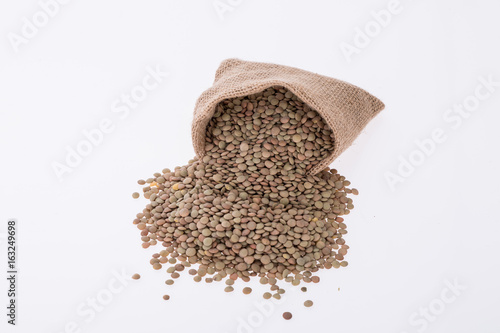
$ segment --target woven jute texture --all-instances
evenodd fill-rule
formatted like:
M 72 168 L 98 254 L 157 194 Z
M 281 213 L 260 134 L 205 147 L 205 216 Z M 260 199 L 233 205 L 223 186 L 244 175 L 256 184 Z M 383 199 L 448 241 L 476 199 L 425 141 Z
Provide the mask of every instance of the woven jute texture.
M 192 127 L 192 138 L 195 151 L 198 157 L 203 157 L 205 153 L 205 135 L 207 124 L 213 115 L 218 103 L 229 98 L 241 97 L 257 93 L 274 86 L 282 86 L 289 90 L 322 116 L 333 132 L 334 146 L 333 152 L 310 170 L 310 174 L 315 174 L 324 169 L 347 148 L 348 148 L 370 120 L 384 108 L 384 104 L 378 99 L 361 88 L 339 80 L 292 67 L 267 63 L 251 62 L 235 59 L 228 59 L 223 61 L 216 72 L 215 79 L 212 87 L 203 92 L 196 102 Z

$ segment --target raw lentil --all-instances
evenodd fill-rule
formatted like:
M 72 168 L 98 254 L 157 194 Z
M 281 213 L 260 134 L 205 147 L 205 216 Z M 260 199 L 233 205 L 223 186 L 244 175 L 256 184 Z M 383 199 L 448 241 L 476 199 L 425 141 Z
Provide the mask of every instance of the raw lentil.
M 354 206 L 349 194 L 358 195 L 358 190 L 347 188 L 351 184 L 334 169 L 327 168 L 312 176 L 308 171 L 333 152 L 334 142 L 331 130 L 316 112 L 283 87 L 272 87 L 260 93 L 225 100 L 218 104 L 211 119 L 207 125 L 204 157 L 191 159 L 187 165 L 170 169 L 166 168 L 146 180 L 139 180 L 138 184 L 143 186 L 143 196 L 150 201 L 133 221 L 140 231 L 144 249 L 161 243 L 163 249 L 152 257 L 151 263 L 154 269 L 159 269 L 166 263 L 173 265 L 167 269 L 173 279 L 180 278 L 179 272 L 195 263 L 200 267 L 187 271 L 197 283 L 205 276 L 205 282 L 226 280 L 225 292 L 232 292 L 234 281 L 239 278 L 248 283 L 252 277 L 260 277 L 260 283 L 270 285 L 274 294 L 267 292 L 262 295 L 266 299 L 273 297 L 279 299 L 285 290 L 275 285 L 279 279 L 297 286 L 301 283 L 319 283 L 319 277 L 311 275 L 320 269 L 345 267 L 349 264 L 344 259 L 349 247 L 345 243 L 346 225 L 341 215 L 347 215 Z M 291 313 L 284 312 L 284 319 L 291 319 Z M 251 288 L 244 287 L 243 294 L 251 293 Z M 134 191 L 133 198 L 139 198 L 139 193 Z M 172 285 L 175 280 L 169 279 L 165 282 Z

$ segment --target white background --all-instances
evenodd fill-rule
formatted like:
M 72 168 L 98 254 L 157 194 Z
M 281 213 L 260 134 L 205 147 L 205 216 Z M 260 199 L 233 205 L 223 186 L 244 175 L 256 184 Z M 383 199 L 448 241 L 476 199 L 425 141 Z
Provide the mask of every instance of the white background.
M 0 285 L 0 332 L 239 332 L 450 332 L 499 332 L 500 290 L 499 246 L 499 153 L 500 89 L 499 85 L 457 128 L 443 118 L 450 107 L 473 99 L 480 77 L 500 81 L 500 3 L 491 0 L 461 1 L 401 0 L 389 23 L 380 29 L 370 12 L 387 9 L 389 1 L 266 1 L 262 0 L 152 1 L 73 1 L 63 5 L 49 21 L 15 50 L 8 36 L 21 35 L 25 16 L 29 20 L 42 9 L 37 1 L 2 1 L 0 5 L 0 232 L 5 236 L 7 219 L 14 217 L 19 221 L 19 269 L 18 326 L 6 325 L 7 284 L 3 273 Z M 290 65 L 351 82 L 371 92 L 385 103 L 387 108 L 368 125 L 352 147 L 332 164 L 360 190 L 353 212 L 346 219 L 350 249 L 347 269 L 320 271 L 321 281 L 304 294 L 290 286 L 284 301 L 263 312 L 255 302 L 261 302 L 264 288 L 253 282 L 254 293 L 245 297 L 238 282 L 234 294 L 223 293 L 223 284 L 196 284 L 186 275 L 169 288 L 163 283 L 168 274 L 151 269 L 149 259 L 154 250 L 142 250 L 139 232 L 131 222 L 146 200 L 132 200 L 131 193 L 140 189 L 136 181 L 164 168 L 185 164 L 194 154 L 189 131 L 195 99 L 210 85 L 219 62 L 230 57 Z M 115 128 L 60 182 L 52 167 L 54 162 L 65 163 L 67 145 L 74 148 L 85 138 L 81 131 L 95 129 L 104 117 L 111 120 Z M 150 69 L 159 66 L 170 73 L 125 119 L 112 111 L 113 102 L 139 85 Z M 420 157 L 415 140 L 426 140 L 437 127 L 447 136 L 419 166 L 392 189 L 385 177 L 388 171 L 396 174 L 401 158 Z M 88 300 L 109 295 L 115 272 L 140 273 L 143 279 L 129 282 L 91 317 Z M 352 44 L 359 29 L 372 28 L 369 44 L 347 59 L 340 45 Z M 232 9 L 219 15 L 213 4 L 227 4 Z M 445 281 L 464 287 L 454 295 Z M 0 258 L 3 272 L 6 258 L 4 238 Z M 280 318 L 284 310 L 294 314 L 290 322 Z M 312 308 L 303 308 L 303 301 L 310 298 L 316 302 Z M 172 296 L 168 303 L 161 298 L 166 292 Z M 429 308 L 429 318 L 419 314 Z

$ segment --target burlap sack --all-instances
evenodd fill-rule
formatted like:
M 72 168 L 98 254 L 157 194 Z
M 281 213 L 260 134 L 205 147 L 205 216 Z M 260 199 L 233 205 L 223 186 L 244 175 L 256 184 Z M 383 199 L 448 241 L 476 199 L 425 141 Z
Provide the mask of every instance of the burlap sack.
M 240 97 L 260 92 L 272 86 L 283 86 L 292 92 L 323 117 L 332 130 L 334 138 L 334 149 L 332 154 L 310 170 L 310 174 L 315 174 L 326 167 L 347 148 L 349 147 L 369 121 L 383 109 L 384 105 L 381 101 L 364 90 L 351 84 L 339 80 L 292 67 L 266 63 L 250 62 L 237 59 L 227 59 L 221 63 L 216 73 L 213 86 L 202 93 L 196 103 L 192 128 L 192 138 L 195 151 L 198 157 L 204 157 L 205 133 L 207 125 L 214 113 L 216 106 L 219 102 L 229 98 Z

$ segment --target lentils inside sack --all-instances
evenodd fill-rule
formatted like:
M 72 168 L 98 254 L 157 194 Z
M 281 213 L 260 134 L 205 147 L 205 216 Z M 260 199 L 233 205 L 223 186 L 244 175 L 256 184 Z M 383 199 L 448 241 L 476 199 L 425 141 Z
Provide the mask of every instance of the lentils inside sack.
M 167 270 L 175 280 L 187 266 L 198 265 L 188 271 L 195 281 L 226 281 L 225 292 L 232 292 L 234 281 L 238 279 L 248 282 L 253 276 L 274 290 L 283 290 L 273 296 L 277 298 L 285 291 L 275 284 L 287 282 L 297 286 L 302 282 L 319 282 L 319 277 L 312 275 L 320 269 L 338 268 L 348 266 L 344 258 L 349 248 L 342 236 L 348 232 L 342 215 L 347 215 L 354 206 L 349 194 L 358 194 L 357 190 L 347 188 L 351 184 L 334 169 L 327 168 L 313 176 L 307 172 L 332 152 L 334 145 L 332 132 L 319 114 L 283 87 L 272 87 L 260 93 L 240 98 L 229 99 L 219 103 L 212 118 L 207 126 L 204 157 L 191 159 L 187 165 L 157 172 L 150 179 L 137 181 L 143 187 L 143 196 L 150 201 L 134 221 L 140 231 L 143 249 L 161 243 L 164 249 L 153 255 L 151 262 L 154 269 L 162 269 L 167 264 L 171 265 Z M 271 294 L 265 293 L 264 298 L 269 299 Z

